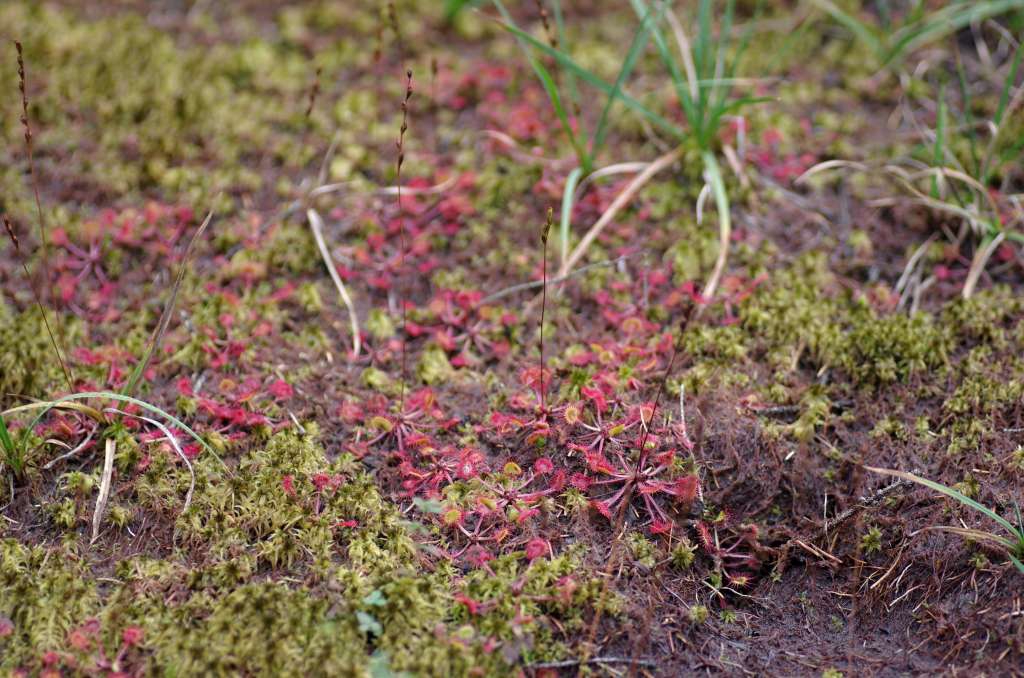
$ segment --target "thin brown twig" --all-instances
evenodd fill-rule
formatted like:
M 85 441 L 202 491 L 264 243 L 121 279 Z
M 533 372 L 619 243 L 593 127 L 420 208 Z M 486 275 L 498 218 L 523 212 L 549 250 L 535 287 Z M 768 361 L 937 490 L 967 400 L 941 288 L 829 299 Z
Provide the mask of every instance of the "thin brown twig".
M 551 47 L 556 50 L 558 49 L 558 39 L 556 34 L 553 30 L 549 19 L 549 15 L 541 0 L 535 0 L 535 4 L 538 11 L 545 34 Z
M 405 58 L 404 42 L 395 3 L 392 1 L 387 3 L 387 12 L 390 25 L 395 37 L 398 48 L 400 61 L 404 62 Z
M 162 312 L 145 353 L 132 372 L 121 391 L 123 395 L 130 395 L 138 384 L 158 347 L 171 321 L 178 293 L 188 269 L 188 265 L 194 249 L 199 240 L 212 221 L 214 211 L 211 209 L 200 226 L 190 239 L 182 255 L 182 259 L 178 272 L 171 289 L 171 293 Z
M 307 219 L 314 236 L 316 244 L 330 276 L 349 314 L 353 342 L 352 355 L 353 359 L 357 358 L 361 351 L 361 340 L 359 323 L 353 301 L 338 272 L 323 235 L 323 220 L 317 211 L 312 208 L 307 208 Z
M 650 250 L 642 250 L 633 253 L 622 255 L 613 259 L 593 263 L 582 266 L 561 277 L 548 279 L 547 284 L 552 285 L 560 283 L 593 269 L 613 266 L 637 256 L 650 254 Z M 519 283 L 502 289 L 480 300 L 477 306 L 482 306 L 515 293 L 540 287 L 546 283 L 535 280 L 523 283 Z
M 872 495 L 859 498 L 857 503 L 835 516 L 824 525 L 821 532 L 821 536 L 827 537 L 829 531 L 833 530 L 858 512 L 875 506 L 891 493 L 899 489 L 906 487 L 910 487 L 914 484 L 907 480 L 900 479 L 891 484 L 878 489 Z
M 69 390 L 74 390 L 71 377 L 65 366 L 53 332 L 48 320 L 46 312 L 31 275 L 28 269 L 26 261 L 20 249 L 20 242 L 8 217 L 4 215 L 3 220 L 6 232 L 14 247 L 15 253 L 27 282 L 28 282 L 35 302 L 38 308 L 52 346 L 57 356 L 68 384 Z
M 660 383 L 659 389 L 653 407 L 649 423 L 653 424 L 659 404 L 667 388 L 667 382 L 673 370 L 675 362 L 682 346 L 686 329 L 693 316 L 696 307 L 691 304 L 680 322 L 679 329 L 679 335 L 673 346 L 673 352 Z M 644 433 L 638 451 L 642 454 L 647 442 L 650 431 L 650 426 L 644 423 Z M 640 460 L 637 463 L 637 471 L 639 469 Z M 643 418 L 641 412 L 641 423 L 643 423 Z
M 651 660 L 612 656 L 601 656 L 589 658 L 566 660 L 551 662 L 546 662 L 526 665 L 530 669 L 561 668 L 568 668 L 593 664 L 629 664 L 635 666 L 641 666 L 647 668 L 656 668 L 657 664 Z

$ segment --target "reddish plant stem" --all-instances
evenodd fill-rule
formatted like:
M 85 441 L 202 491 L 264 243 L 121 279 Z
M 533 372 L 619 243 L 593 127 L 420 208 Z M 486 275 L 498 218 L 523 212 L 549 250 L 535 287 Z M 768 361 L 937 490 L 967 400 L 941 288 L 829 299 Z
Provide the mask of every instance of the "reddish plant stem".
M 674 368 L 675 362 L 682 346 L 683 338 L 686 329 L 692 317 L 695 306 L 691 305 L 687 310 L 679 326 L 679 335 L 673 346 L 673 351 L 661 381 L 652 411 L 649 424 L 644 425 L 644 432 L 640 442 L 638 458 L 634 472 L 638 472 L 646 458 L 646 444 L 660 403 L 667 388 L 667 382 Z M 643 414 L 641 409 L 641 422 L 643 422 Z
M 392 1 L 387 3 L 387 14 L 391 29 L 394 34 L 398 50 L 400 61 L 405 62 L 405 54 L 404 43 L 395 3 Z
M 603 604 L 609 592 L 608 582 L 613 571 L 619 565 L 623 545 L 620 537 L 623 531 L 627 508 L 632 499 L 633 491 L 631 486 L 623 498 L 622 503 L 616 517 L 613 534 L 613 541 L 608 557 L 607 565 L 604 570 L 604 585 L 601 592 L 601 604 L 596 611 L 588 632 L 587 650 L 584 655 L 585 660 L 589 655 L 589 647 L 592 647 L 602 618 Z M 652 425 L 659 404 L 667 387 L 667 381 L 672 372 L 677 356 L 680 351 L 685 330 L 694 315 L 695 306 L 690 305 L 680 323 L 680 334 L 674 345 L 672 355 L 661 382 L 650 420 Z M 646 443 L 649 436 L 650 426 L 645 426 L 645 431 L 640 443 L 639 458 L 634 470 L 634 477 L 638 474 L 645 460 Z M 583 676 L 582 667 L 577 676 Z M 641 409 L 641 422 L 643 422 L 643 415 Z
M 48 298 L 52 305 L 53 295 L 50 283 L 48 245 L 44 218 L 41 202 L 37 176 L 34 164 L 33 136 L 30 124 L 23 48 L 20 41 L 14 40 L 17 57 L 18 73 L 22 107 L 21 123 L 23 128 L 30 178 L 33 190 L 37 214 L 42 257 L 41 262 L 44 286 L 48 292 Z M 74 390 L 72 374 L 64 359 L 60 346 L 48 320 L 42 301 L 20 251 L 19 244 L 9 220 L 5 217 L 5 226 L 15 245 L 16 250 L 38 306 L 48 334 L 70 391 Z
M 558 50 L 558 41 L 557 36 L 550 23 L 549 19 L 549 15 L 541 0 L 535 0 L 535 4 L 539 14 L 544 31 L 550 45 L 554 49 Z
M 408 128 L 408 114 L 409 102 L 413 93 L 412 80 L 413 75 L 411 69 L 406 71 L 406 89 L 404 98 L 401 104 L 402 120 L 397 146 L 398 152 L 396 167 L 397 201 L 400 232 L 400 275 L 405 274 L 406 244 L 405 222 L 402 213 L 401 192 L 401 172 L 404 161 L 404 142 L 405 134 Z M 399 284 L 399 302 L 401 307 L 402 323 L 401 370 L 400 412 L 404 412 L 404 402 L 406 390 L 407 372 L 407 312 L 406 299 Z
M 309 93 L 308 99 L 308 103 L 305 115 L 307 119 L 311 117 L 318 96 L 320 92 L 321 84 L 320 78 L 322 71 L 322 67 L 317 67 L 315 71 L 314 80 Z

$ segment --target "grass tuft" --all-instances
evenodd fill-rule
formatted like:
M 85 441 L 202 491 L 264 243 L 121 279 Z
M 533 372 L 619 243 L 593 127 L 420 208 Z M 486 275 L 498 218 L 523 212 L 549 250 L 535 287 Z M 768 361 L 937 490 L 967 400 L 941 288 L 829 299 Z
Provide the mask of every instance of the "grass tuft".
M 989 531 L 941 526 L 932 527 L 928 529 L 947 531 L 969 538 L 994 544 L 1004 549 L 1011 561 L 1020 572 L 1024 575 L 1024 526 L 1019 505 L 1015 504 L 1015 511 L 1018 524 L 1015 525 L 994 511 L 953 488 L 908 472 L 865 466 L 868 471 L 913 482 L 938 492 L 953 499 L 993 520 L 1008 533 L 1009 539 Z

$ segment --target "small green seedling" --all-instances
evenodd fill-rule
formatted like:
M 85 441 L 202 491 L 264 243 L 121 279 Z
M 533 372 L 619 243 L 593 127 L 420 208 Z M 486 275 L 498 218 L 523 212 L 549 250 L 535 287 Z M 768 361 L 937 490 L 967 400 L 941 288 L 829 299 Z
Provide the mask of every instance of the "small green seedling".
M 865 466 L 867 470 L 877 473 L 913 482 L 941 493 L 977 511 L 990 518 L 998 524 L 1008 533 L 1009 537 L 982 530 L 961 528 L 946 526 L 937 526 L 924 529 L 947 531 L 975 540 L 997 545 L 1005 550 L 1009 558 L 1020 572 L 1024 574 L 1024 522 L 1019 505 L 1015 505 L 1017 526 L 987 507 L 952 488 L 907 472 Z

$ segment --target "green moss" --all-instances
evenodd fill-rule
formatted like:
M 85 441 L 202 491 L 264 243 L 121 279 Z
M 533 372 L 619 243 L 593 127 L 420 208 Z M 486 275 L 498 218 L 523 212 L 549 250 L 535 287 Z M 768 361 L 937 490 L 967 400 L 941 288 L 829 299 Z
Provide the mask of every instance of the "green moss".
M 353 621 L 332 613 L 330 601 L 274 583 L 244 585 L 217 599 L 197 594 L 184 604 L 167 610 L 147 630 L 152 640 L 149 645 L 155 652 L 153 665 L 173 667 L 182 675 L 282 674 L 296 672 L 311 674 L 325 672 L 335 675 L 361 675 L 367 662 L 365 644 Z
M 824 387 L 816 385 L 808 389 L 801 399 L 801 412 L 796 421 L 786 427 L 787 431 L 792 434 L 795 439 L 802 442 L 809 442 L 814 436 L 828 421 L 831 413 L 832 402 L 825 393 Z
M 29 547 L 9 539 L 0 542 L 0 617 L 10 618 L 14 625 L 14 634 L 6 638 L 0 638 L 0 669 L 10 670 L 27 662 L 46 649 L 56 649 L 63 646 L 68 632 L 72 627 L 97 609 L 99 601 L 95 586 L 86 575 L 86 569 L 78 558 L 66 553 L 59 557 L 41 547 Z
M 912 374 L 944 368 L 951 345 L 949 334 L 932 316 L 920 313 L 909 316 L 897 313 L 880 316 L 863 302 L 845 293 L 834 293 L 835 283 L 821 254 L 805 256 L 789 269 L 776 274 L 770 284 L 741 309 L 741 320 L 745 329 L 759 340 L 770 364 L 791 369 L 805 359 L 812 368 L 841 367 L 857 386 L 877 386 L 905 380 Z
M 842 344 L 843 328 L 840 321 L 844 304 L 842 299 L 834 295 L 835 282 L 822 255 L 807 255 L 799 260 L 791 267 L 773 274 L 769 283 L 763 287 L 740 309 L 741 326 L 761 342 L 770 366 L 793 369 L 806 351 L 813 366 L 823 366 L 834 361 L 838 348 Z
M 45 397 L 66 386 L 61 368 L 41 315 L 35 305 L 19 314 L 0 298 L 0 402 L 4 402 L 8 394 L 37 397 Z M 66 334 L 58 338 L 66 346 L 73 346 L 78 340 L 80 333 L 78 322 L 68 322 L 58 326 L 54 314 L 49 313 L 50 327 L 57 333 L 61 326 Z
M 49 149 L 79 150 L 63 154 L 75 175 L 89 177 L 99 190 L 126 193 L 155 187 L 192 202 L 209 204 L 208 198 L 221 189 L 252 189 L 259 186 L 260 178 L 243 159 L 255 148 L 281 163 L 293 163 L 303 155 L 300 136 L 275 134 L 275 127 L 298 129 L 301 119 L 301 93 L 309 67 L 304 57 L 266 42 L 223 44 L 210 48 L 184 48 L 134 14 L 124 13 L 95 21 L 80 21 L 73 13 L 29 3 L 6 3 L 0 13 L 0 22 L 24 41 L 28 71 L 39 88 L 32 95 L 33 115 L 37 123 L 37 144 L 44 152 Z M 2 130 L 9 147 L 15 147 L 19 131 L 16 119 L 10 119 Z M 4 91 L 16 91 L 13 69 L 3 69 L 0 79 Z
M 418 675 L 464 675 L 473 669 L 488 675 L 506 675 L 511 662 L 545 661 L 566 656 L 562 636 L 585 628 L 585 609 L 602 604 L 606 614 L 617 614 L 622 602 L 613 594 L 605 595 L 600 580 L 580 574 L 583 552 L 578 548 L 527 563 L 519 552 L 500 557 L 484 568 L 460 574 L 445 560 L 425 567 L 408 522 L 349 456 L 328 463 L 324 450 L 309 437 L 280 432 L 265 445 L 242 456 L 231 475 L 205 457 L 196 461 L 197 485 L 192 507 L 177 519 L 177 548 L 162 559 L 140 557 L 119 563 L 102 596 L 97 593 L 87 563 L 73 556 L 74 537 L 61 549 L 29 548 L 11 540 L 0 543 L 0 614 L 15 621 L 15 634 L 0 641 L 0 667 L 32 666 L 46 650 L 63 648 L 69 631 L 93 617 L 100 620 L 109 652 L 116 651 L 120 630 L 130 625 L 143 628 L 146 667 L 173 667 L 182 673 L 222 675 L 328 671 L 345 675 L 365 675 L 371 661 Z M 168 454 L 156 454 L 135 487 L 138 502 L 151 509 L 176 510 L 189 476 Z M 475 600 L 480 606 L 468 609 L 464 600 Z M 496 641 L 504 651 L 487 650 Z M 284 567 L 290 576 L 278 581 Z
M 893 417 L 885 417 L 877 422 L 870 433 L 871 437 L 878 438 L 882 438 L 907 439 L 907 428 L 902 422 Z
M 416 371 L 418 377 L 427 384 L 434 385 L 450 381 L 457 373 L 450 363 L 444 350 L 435 345 L 430 345 L 421 356 Z
M 378 308 L 373 308 L 369 313 L 365 325 L 372 336 L 378 339 L 385 339 L 394 335 L 395 331 L 395 325 L 385 310 Z
M 876 526 L 871 526 L 861 538 L 860 542 L 862 551 L 866 554 L 870 555 L 881 550 L 882 546 L 882 531 Z
M 911 374 L 938 368 L 945 364 L 949 344 L 946 335 L 937 325 L 931 316 L 919 313 L 909 316 L 896 314 L 880 318 L 867 311 L 854 314 L 853 326 L 845 338 L 837 361 L 858 383 L 879 385 L 903 380 Z
M 695 554 L 697 549 L 696 545 L 690 543 L 688 539 L 684 536 L 683 540 L 674 546 L 670 554 L 670 562 L 676 569 L 686 570 L 691 567 L 695 559 Z
M 267 245 L 256 253 L 270 270 L 295 274 L 310 273 L 321 269 L 323 263 L 309 228 L 304 225 L 292 223 L 284 223 L 273 230 Z
M 647 539 L 641 532 L 635 531 L 631 531 L 626 536 L 626 543 L 635 561 L 647 568 L 653 568 L 656 562 L 656 558 L 657 552 L 655 543 Z

